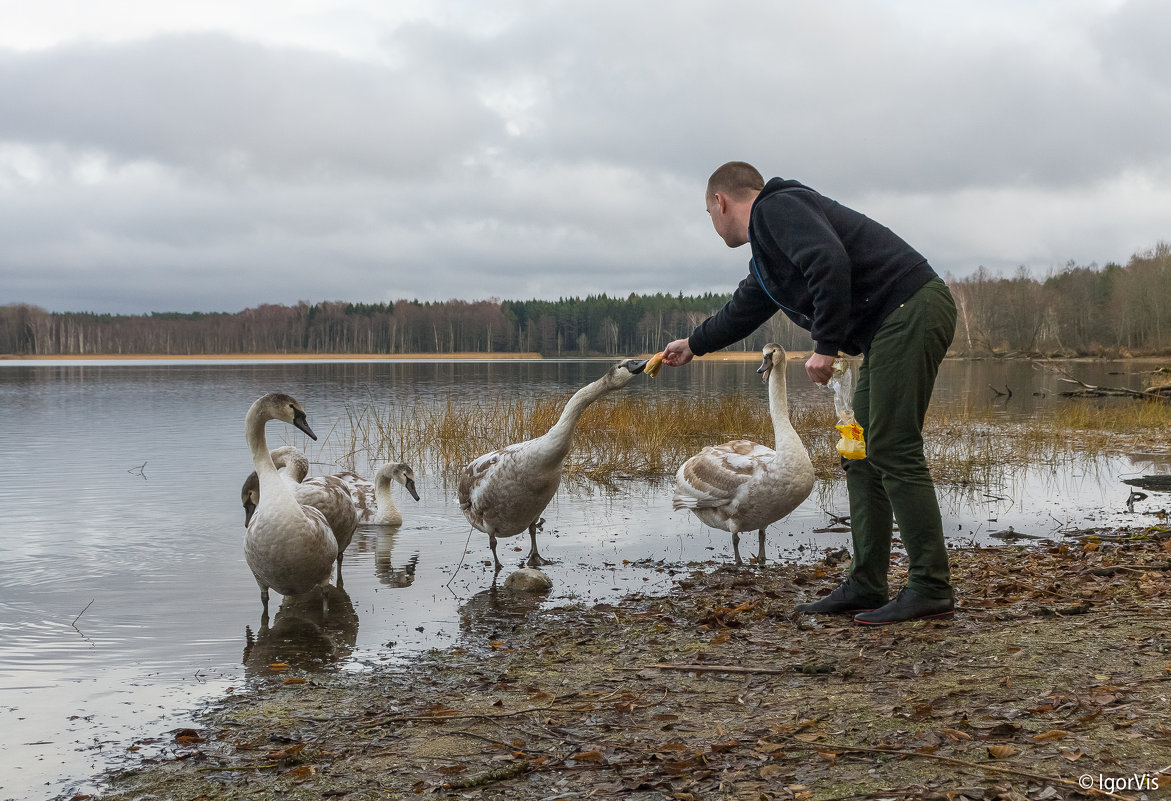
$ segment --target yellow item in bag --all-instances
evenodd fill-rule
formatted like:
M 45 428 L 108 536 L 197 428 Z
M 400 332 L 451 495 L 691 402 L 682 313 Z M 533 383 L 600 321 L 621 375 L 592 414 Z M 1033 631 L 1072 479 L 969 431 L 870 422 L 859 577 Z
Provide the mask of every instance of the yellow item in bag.
M 827 385 L 834 390 L 835 409 L 839 419 L 835 427 L 841 435 L 836 447 L 842 458 L 854 460 L 866 458 L 864 433 L 862 427 L 855 420 L 852 406 L 855 366 L 847 359 L 840 358 L 834 361 L 833 374 Z
M 840 455 L 849 460 L 864 459 L 866 456 L 863 430 L 853 419 L 851 414 L 851 422 L 834 426 L 842 434 L 836 447 Z

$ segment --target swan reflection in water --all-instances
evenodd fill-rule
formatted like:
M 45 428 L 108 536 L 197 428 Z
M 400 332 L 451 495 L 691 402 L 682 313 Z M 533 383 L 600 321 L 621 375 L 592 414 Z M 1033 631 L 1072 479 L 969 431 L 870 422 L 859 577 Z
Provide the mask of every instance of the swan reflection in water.
M 383 528 L 374 535 L 374 563 L 375 573 L 380 583 L 391 588 L 405 588 L 413 585 L 419 558 L 419 551 L 415 550 L 404 560 L 403 542 L 397 528 L 389 529 Z M 397 546 L 399 550 L 398 558 L 402 562 L 396 565 L 394 553 Z
M 355 647 L 359 621 L 351 599 L 344 589 L 331 585 L 325 585 L 319 589 L 297 596 L 285 596 L 270 625 L 267 616 L 262 616 L 260 627 L 254 635 L 250 627 L 246 627 L 246 643 L 243 654 L 246 676 L 270 675 L 270 665 L 281 662 L 299 670 L 320 671 L 334 667 L 349 657 Z M 326 593 L 329 613 L 323 613 L 321 592 Z

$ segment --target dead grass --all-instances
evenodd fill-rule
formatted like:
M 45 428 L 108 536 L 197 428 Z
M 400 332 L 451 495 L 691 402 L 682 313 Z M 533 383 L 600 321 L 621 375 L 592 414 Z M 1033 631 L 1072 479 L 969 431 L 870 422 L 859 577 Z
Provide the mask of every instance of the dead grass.
M 925 428 L 927 458 L 937 482 L 945 486 L 972 487 L 998 484 L 1006 471 L 1037 464 L 1060 465 L 1076 460 L 1096 459 L 1124 448 L 1146 450 L 1166 444 L 1165 432 L 1171 424 L 1171 404 L 1128 400 L 1105 403 L 1089 401 L 1065 403 L 1027 423 L 1007 423 L 990 409 L 931 410 Z M 598 401 L 581 417 L 566 473 L 568 478 L 608 484 L 623 478 L 657 479 L 672 475 L 681 463 L 705 446 L 738 438 L 769 444 L 775 441 L 766 403 L 759 398 L 736 394 L 709 398 L 615 396 Z M 449 396 L 442 403 L 420 400 L 392 407 L 350 407 L 347 421 L 321 442 L 321 461 L 350 468 L 360 453 L 373 461 L 403 459 L 422 469 L 452 477 L 474 458 L 502 446 L 540 436 L 556 422 L 565 402 L 562 397 L 479 399 Z M 825 404 L 793 404 L 789 416 L 812 457 L 818 478 L 825 481 L 840 477 L 835 413 Z

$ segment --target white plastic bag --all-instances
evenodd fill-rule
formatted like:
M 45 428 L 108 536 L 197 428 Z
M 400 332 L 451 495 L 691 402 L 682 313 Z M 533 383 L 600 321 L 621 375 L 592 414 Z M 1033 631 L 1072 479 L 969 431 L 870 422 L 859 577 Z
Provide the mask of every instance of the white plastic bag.
M 826 385 L 834 391 L 834 403 L 839 423 L 834 427 L 842 434 L 836 446 L 838 452 L 843 458 L 855 460 L 866 458 L 864 432 L 860 425 L 856 422 L 852 406 L 854 386 L 856 375 L 856 365 L 848 359 L 839 358 L 834 361 L 833 373 Z

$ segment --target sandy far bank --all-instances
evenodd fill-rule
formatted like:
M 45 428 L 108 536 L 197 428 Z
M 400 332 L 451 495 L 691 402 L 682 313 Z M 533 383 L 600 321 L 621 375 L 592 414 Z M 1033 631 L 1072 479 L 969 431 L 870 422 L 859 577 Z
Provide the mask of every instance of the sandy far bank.
M 354 360 L 537 360 L 548 358 L 534 352 L 510 353 L 496 353 L 457 352 L 450 353 L 353 354 L 349 353 L 314 354 L 302 353 L 133 354 L 62 354 L 42 355 L 0 354 L 0 360 L 16 361 L 139 360 L 229 360 L 247 359 L 254 360 L 320 360 L 325 361 Z M 696 358 L 703 361 L 759 361 L 761 357 L 759 350 L 717 352 Z M 806 358 L 809 352 L 789 352 L 789 358 Z M 592 356 L 588 358 L 608 360 L 622 357 Z M 652 354 L 636 354 L 630 357 L 649 358 Z M 569 353 L 560 358 L 577 358 Z

